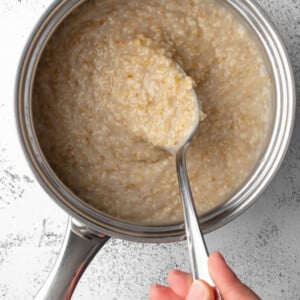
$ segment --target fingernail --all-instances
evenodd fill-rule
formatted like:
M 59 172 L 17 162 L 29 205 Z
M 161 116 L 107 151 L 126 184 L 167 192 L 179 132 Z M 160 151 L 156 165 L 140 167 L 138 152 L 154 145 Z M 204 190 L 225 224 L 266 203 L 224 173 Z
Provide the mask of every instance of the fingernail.
M 173 269 L 175 270 L 170 271 L 169 275 L 170 274 L 172 273 L 173 276 L 176 276 L 181 278 L 182 277 L 186 278 L 188 284 L 191 285 L 193 281 L 192 276 L 190 273 L 187 273 L 179 270 Z
M 169 272 L 172 272 L 177 275 L 188 275 L 190 274 L 183 271 L 175 269 L 174 269 Z
M 158 284 L 153 284 L 150 288 L 150 290 L 161 289 L 161 288 L 165 288 L 165 286 Z
M 217 252 L 220 258 L 225 262 L 225 259 L 223 255 L 219 252 Z
M 186 299 L 187 300 L 204 300 L 208 299 L 209 294 L 205 285 L 202 281 L 198 280 L 194 281 L 191 287 L 188 295 Z

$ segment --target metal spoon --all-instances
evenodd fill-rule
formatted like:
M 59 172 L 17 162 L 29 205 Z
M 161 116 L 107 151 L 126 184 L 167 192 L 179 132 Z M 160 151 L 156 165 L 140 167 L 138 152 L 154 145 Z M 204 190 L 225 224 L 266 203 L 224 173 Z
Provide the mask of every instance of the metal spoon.
M 178 181 L 182 202 L 186 235 L 187 240 L 193 279 L 202 279 L 209 283 L 213 287 L 215 286 L 209 275 L 208 268 L 208 252 L 199 223 L 197 214 L 189 182 L 186 166 L 186 153 L 198 127 L 200 122 L 201 104 L 195 91 L 193 89 L 193 95 L 195 103 L 195 107 L 198 111 L 199 118 L 195 123 L 190 135 L 186 138 L 184 142 L 175 149 L 171 149 L 176 153 L 176 165 Z M 178 69 L 186 76 L 186 75 L 182 68 L 177 64 Z M 216 291 L 217 295 L 217 299 L 221 300 L 221 298 L 218 291 Z

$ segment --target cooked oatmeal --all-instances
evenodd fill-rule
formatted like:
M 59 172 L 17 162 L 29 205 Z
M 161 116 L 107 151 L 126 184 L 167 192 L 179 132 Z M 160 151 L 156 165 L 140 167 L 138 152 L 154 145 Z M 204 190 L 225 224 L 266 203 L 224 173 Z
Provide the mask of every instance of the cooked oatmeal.
M 210 0 L 187 1 L 179 0 L 142 0 L 138 1 L 106 0 L 101 1 L 91 0 L 81 6 L 60 25 L 45 48 L 37 70 L 33 94 L 33 108 L 34 122 L 38 138 L 43 151 L 52 168 L 66 185 L 85 201 L 100 210 L 122 219 L 144 224 L 161 224 L 177 222 L 183 218 L 176 175 L 174 155 L 160 146 L 179 142 L 177 138 L 183 136 L 194 117 L 192 103 L 186 99 L 193 85 L 207 117 L 200 125 L 188 152 L 187 165 L 195 202 L 199 214 L 203 214 L 227 200 L 245 181 L 251 173 L 263 150 L 267 139 L 271 113 L 271 83 L 260 50 L 248 31 L 240 24 L 238 19 L 216 1 Z M 173 64 L 176 60 L 188 76 L 184 77 Z
M 166 149 L 175 149 L 183 143 L 193 130 L 199 119 L 199 114 L 197 100 L 194 96 L 193 87 L 193 80 L 184 74 L 180 67 L 174 62 L 170 53 L 164 49 L 157 48 L 153 43 L 151 39 L 140 37 L 132 40 L 120 41 L 114 41 L 110 50 L 111 59 L 118 58 L 117 62 L 109 72 L 103 72 L 101 78 L 106 76 L 114 78 L 110 87 L 111 93 L 107 100 L 110 113 L 124 125 L 131 134 L 156 146 L 162 147 Z

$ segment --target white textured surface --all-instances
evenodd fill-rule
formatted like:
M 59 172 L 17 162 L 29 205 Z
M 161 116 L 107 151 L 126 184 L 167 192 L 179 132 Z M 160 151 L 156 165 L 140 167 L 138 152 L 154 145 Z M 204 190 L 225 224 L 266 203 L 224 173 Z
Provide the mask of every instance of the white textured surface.
M 0 5 L 0 35 L 2 39 L 0 50 L 0 78 L 1 86 L 0 109 L 0 299 L 32 299 L 47 276 L 56 258 L 62 242 L 67 219 L 67 215 L 55 205 L 37 183 L 25 161 L 18 142 L 14 121 L 13 100 L 14 80 L 20 55 L 30 31 L 41 14 L 52 1 L 48 0 L 1 0 Z M 300 299 L 300 175 L 300 114 L 298 110 L 293 138 L 286 158 L 278 174 L 267 190 L 249 210 L 234 221 L 206 237 L 210 250 L 221 250 L 239 276 L 254 289 L 264 299 Z M 162 244 L 158 245 L 141 244 L 111 239 L 95 258 L 82 278 L 72 299 L 121 299 L 146 299 L 149 285 L 154 282 L 164 283 L 168 270 L 174 268 L 189 269 L 185 243 Z M 298 96 L 300 92 L 300 0 L 260 0 L 259 2 L 277 26 L 287 46 L 295 73 Z

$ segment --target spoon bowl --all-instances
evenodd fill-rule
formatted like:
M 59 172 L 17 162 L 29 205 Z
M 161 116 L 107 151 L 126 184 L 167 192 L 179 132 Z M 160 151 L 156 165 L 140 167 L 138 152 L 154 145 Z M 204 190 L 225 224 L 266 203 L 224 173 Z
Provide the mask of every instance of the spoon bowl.
M 201 120 L 202 109 L 201 104 L 195 91 L 192 87 L 191 94 L 194 104 L 195 104 L 196 118 L 189 131 L 183 138 L 180 143 L 176 144 L 174 147 L 170 148 L 171 147 L 166 148 L 169 152 L 174 153 L 176 154 L 179 150 L 179 149 L 184 147 L 185 145 L 190 144 L 199 126 L 199 124 Z M 181 66 L 177 63 L 175 62 L 176 67 L 185 77 L 187 76 L 185 72 Z

